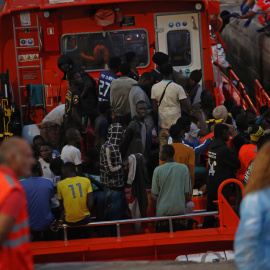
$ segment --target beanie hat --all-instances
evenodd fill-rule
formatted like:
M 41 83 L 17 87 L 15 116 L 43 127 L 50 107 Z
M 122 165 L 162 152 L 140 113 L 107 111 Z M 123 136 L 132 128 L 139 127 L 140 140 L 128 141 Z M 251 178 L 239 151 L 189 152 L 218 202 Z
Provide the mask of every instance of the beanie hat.
M 158 66 L 163 64 L 169 61 L 169 56 L 166 54 L 161 52 L 157 52 L 153 55 L 152 60 L 153 62 L 158 65 Z
M 264 135 L 264 130 L 259 126 L 253 126 L 250 131 L 250 136 L 251 140 L 256 142 L 258 141 L 260 137 Z
M 225 106 L 221 105 L 219 106 L 218 106 L 214 109 L 212 115 L 213 113 L 213 117 L 217 120 L 222 119 L 223 121 L 221 122 L 226 122 L 228 114 L 228 112 Z

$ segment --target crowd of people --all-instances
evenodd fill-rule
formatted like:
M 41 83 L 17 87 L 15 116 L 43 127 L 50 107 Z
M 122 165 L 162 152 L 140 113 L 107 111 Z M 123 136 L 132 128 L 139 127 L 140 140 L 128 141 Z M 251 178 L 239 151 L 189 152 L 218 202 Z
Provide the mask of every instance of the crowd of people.
M 188 77 L 175 71 L 171 65 L 168 55 L 160 52 L 155 53 L 152 60 L 156 65 L 156 69 L 138 76 L 136 54 L 130 51 L 127 55 L 126 62 L 122 63 L 120 58 L 112 57 L 109 61 L 109 71 L 101 72 L 97 85 L 94 79 L 74 64 L 67 56 L 63 55 L 58 59 L 58 65 L 69 84 L 65 104 L 49 113 L 50 119 L 62 118 L 60 142 L 54 145 L 39 135 L 33 138 L 33 148 L 35 160 L 32 165 L 31 175 L 19 173 L 22 178 L 20 182 L 26 194 L 32 241 L 53 240 L 61 238 L 56 229 L 64 223 L 70 225 L 68 232 L 70 239 L 91 237 L 92 233 L 90 227 L 79 228 L 71 226 L 83 225 L 96 221 L 106 221 L 153 216 L 166 216 L 186 214 L 192 212 L 192 199 L 193 189 L 198 189 L 207 195 L 207 211 L 216 210 L 217 191 L 220 184 L 226 179 L 236 178 L 248 185 L 253 166 L 253 161 L 264 143 L 270 140 L 268 127 L 270 115 L 270 111 L 267 106 L 262 107 L 258 119 L 253 111 L 237 105 L 232 98 L 225 99 L 224 105 L 214 106 L 214 99 L 210 91 L 201 89 L 202 70 L 194 70 Z M 173 222 L 174 230 L 184 230 L 194 228 L 189 219 L 180 219 Z M 116 236 L 116 226 L 101 226 L 96 233 L 100 236 Z M 223 194 L 230 203 L 233 195 L 238 194 L 235 186 L 228 185 L 223 189 Z M 215 216 L 205 217 L 203 228 L 215 227 L 217 223 Z M 169 222 L 160 220 L 156 225 L 156 232 L 169 231 Z M 0 156 L 0 163 L 4 164 L 7 158 Z M 140 224 L 136 224 L 135 230 L 140 233 Z

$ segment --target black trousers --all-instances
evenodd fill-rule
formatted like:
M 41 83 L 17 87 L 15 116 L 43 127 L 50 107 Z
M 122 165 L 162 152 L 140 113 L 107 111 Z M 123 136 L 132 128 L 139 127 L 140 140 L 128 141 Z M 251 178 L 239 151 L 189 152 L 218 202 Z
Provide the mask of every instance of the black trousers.
M 187 225 L 186 227 L 187 220 L 185 219 L 174 219 L 173 221 L 172 219 L 173 231 L 180 231 L 187 230 Z M 156 226 L 156 231 L 157 233 L 166 232 L 170 232 L 169 221 L 170 220 L 163 220 L 161 221 L 157 221 Z
M 80 239 L 91 238 L 92 234 L 92 228 L 88 226 L 89 227 L 79 227 L 69 228 L 67 229 L 68 237 L 69 241 L 71 239 Z M 68 222 L 65 223 L 70 226 L 85 225 L 89 223 L 90 221 L 90 216 L 79 221 L 74 223 Z

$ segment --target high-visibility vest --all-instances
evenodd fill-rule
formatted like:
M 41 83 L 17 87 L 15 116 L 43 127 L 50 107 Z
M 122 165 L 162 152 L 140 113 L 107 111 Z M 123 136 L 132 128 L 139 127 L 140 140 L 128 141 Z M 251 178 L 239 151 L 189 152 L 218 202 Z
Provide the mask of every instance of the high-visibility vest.
M 22 207 L 20 212 L 14 223 L 12 228 L 9 233 L 0 250 L 0 270 L 25 270 L 34 269 L 32 257 L 32 253 L 31 248 L 29 241 L 29 228 L 28 224 L 27 203 L 24 191 L 18 180 L 7 174 L 0 172 L 0 205 L 2 205 L 5 200 L 14 189 L 18 190 L 24 195 L 24 199 Z
M 253 144 L 246 144 L 248 145 L 243 145 L 240 150 L 239 153 L 238 157 L 241 163 L 241 165 L 240 169 L 237 170 L 237 179 L 243 181 L 245 174 L 246 171 L 249 164 L 257 155 L 257 146 Z
M 270 21 L 270 2 L 269 4 L 268 0 L 259 0 L 256 4 L 256 6 L 260 7 L 263 13 L 263 14 L 258 17 L 259 22 L 263 25 L 267 23 L 268 25 Z

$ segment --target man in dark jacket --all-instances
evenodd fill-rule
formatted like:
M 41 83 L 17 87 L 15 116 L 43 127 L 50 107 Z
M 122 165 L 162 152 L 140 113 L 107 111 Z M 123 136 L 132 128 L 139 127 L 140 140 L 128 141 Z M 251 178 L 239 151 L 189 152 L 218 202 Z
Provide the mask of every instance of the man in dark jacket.
M 125 135 L 121 143 L 120 148 L 122 156 L 126 159 L 129 155 L 137 153 L 142 154 L 147 160 L 149 153 L 151 141 L 151 134 L 149 128 L 144 121 L 148 111 L 147 104 L 146 102 L 141 100 L 141 101 L 137 102 L 136 107 L 136 112 L 137 114 L 130 123 L 125 133 Z
M 95 81 L 91 76 L 79 67 L 75 65 L 71 58 L 66 55 L 61 55 L 58 59 L 58 66 L 59 68 L 64 74 L 63 80 L 67 80 L 67 73 L 71 71 L 76 72 L 74 73 L 79 73 L 82 79 L 82 84 L 80 88 L 79 89 L 80 95 L 82 102 L 82 107 L 83 115 L 88 115 L 90 119 L 92 125 L 94 125 L 95 120 L 98 114 L 97 109 L 97 95 L 95 89 L 96 82 Z
M 82 117 L 82 103 L 81 96 L 79 90 L 79 89 L 82 84 L 82 79 L 79 73 L 70 71 L 67 76 L 68 76 L 69 84 L 69 88 L 66 94 L 65 105 L 65 110 L 64 121 L 65 131 L 66 131 L 70 128 L 74 128 L 78 130 L 82 133 L 86 133 L 86 129 L 83 124 L 81 119 Z
M 213 203 L 213 201 L 217 200 L 217 195 L 218 189 L 221 183 L 227 179 L 235 177 L 235 171 L 240 168 L 241 164 L 239 160 L 233 152 L 229 148 L 226 143 L 229 139 L 231 135 L 233 137 L 237 136 L 237 132 L 232 128 L 224 124 L 216 124 L 214 132 L 214 138 L 210 145 L 208 165 L 209 165 L 208 171 L 207 188 L 207 211 L 217 211 L 216 203 Z M 214 227 L 215 221 L 215 217 L 211 216 L 204 219 L 203 228 L 209 228 Z M 228 185 L 223 188 L 223 194 L 227 199 L 230 194 L 230 186 Z
M 137 199 L 140 211 L 140 216 L 131 214 L 135 218 L 142 217 L 146 217 L 146 213 L 148 204 L 146 190 L 147 187 L 150 188 L 150 183 L 147 170 L 146 164 L 147 158 L 148 160 L 151 144 L 151 133 L 148 128 L 144 121 L 148 110 L 147 105 L 145 101 L 139 101 L 136 105 L 136 110 L 137 114 L 130 123 L 125 133 L 125 135 L 121 143 L 120 148 L 123 157 L 125 157 L 125 160 L 129 160 L 129 156 L 132 155 L 141 154 L 142 158 L 138 159 L 136 163 L 136 169 L 134 182 L 132 184 L 132 190 L 133 196 Z

